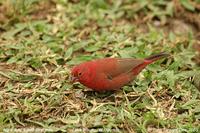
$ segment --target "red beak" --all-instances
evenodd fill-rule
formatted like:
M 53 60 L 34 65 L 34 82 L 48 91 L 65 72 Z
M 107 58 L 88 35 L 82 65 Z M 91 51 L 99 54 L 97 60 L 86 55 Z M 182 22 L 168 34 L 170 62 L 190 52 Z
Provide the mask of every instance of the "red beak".
M 79 80 L 77 77 L 71 76 L 69 78 L 72 83 L 80 81 Z

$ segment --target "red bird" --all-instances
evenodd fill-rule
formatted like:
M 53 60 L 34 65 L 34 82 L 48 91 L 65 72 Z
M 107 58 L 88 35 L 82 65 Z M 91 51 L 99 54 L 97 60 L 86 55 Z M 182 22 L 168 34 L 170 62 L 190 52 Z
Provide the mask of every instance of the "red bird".
M 90 88 L 96 91 L 102 91 L 115 90 L 119 89 L 130 82 L 131 81 L 149 64 L 164 57 L 170 56 L 169 55 L 169 54 L 162 52 L 163 53 L 156 54 L 151 56 L 144 59 L 123 58 L 109 58 L 99 59 L 82 63 L 78 65 L 73 68 L 71 74 L 72 74 L 71 79 L 73 82 L 78 81 L 89 88 Z

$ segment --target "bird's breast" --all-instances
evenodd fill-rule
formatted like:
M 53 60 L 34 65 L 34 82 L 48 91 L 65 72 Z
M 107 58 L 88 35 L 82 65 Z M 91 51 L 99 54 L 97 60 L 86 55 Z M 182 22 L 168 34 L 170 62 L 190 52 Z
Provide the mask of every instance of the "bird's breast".
M 100 73 L 96 74 L 94 78 L 85 82 L 80 82 L 87 87 L 95 90 L 100 91 L 108 87 L 107 86 L 107 85 L 105 81 L 105 74 L 103 73 Z

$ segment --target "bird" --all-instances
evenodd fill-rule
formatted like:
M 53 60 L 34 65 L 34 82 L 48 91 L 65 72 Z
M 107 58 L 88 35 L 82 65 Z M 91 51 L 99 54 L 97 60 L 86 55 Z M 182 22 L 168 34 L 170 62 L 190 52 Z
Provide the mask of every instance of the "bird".
M 122 87 L 126 85 L 130 82 L 134 80 L 141 71 L 148 65 L 160 59 L 168 57 L 171 54 L 169 54 L 165 52 L 160 52 L 160 53 L 152 55 L 146 58 L 141 59 L 129 58 L 107 58 L 97 59 L 81 63 L 75 66 L 71 69 L 71 75 L 70 79 L 73 83 L 75 82 L 79 82 L 85 86 L 95 91 L 101 92 L 104 91 L 111 91 L 118 90 Z

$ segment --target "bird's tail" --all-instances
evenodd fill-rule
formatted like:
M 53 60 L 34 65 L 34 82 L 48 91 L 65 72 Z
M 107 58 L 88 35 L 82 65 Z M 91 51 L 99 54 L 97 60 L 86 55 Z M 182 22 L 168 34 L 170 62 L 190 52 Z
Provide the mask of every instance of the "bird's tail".
M 136 67 L 132 70 L 134 73 L 134 75 L 136 75 L 142 70 L 149 64 L 153 63 L 155 61 L 165 57 L 168 57 L 170 54 L 163 52 L 153 55 L 150 56 L 144 59 L 144 62 Z
M 154 55 L 152 55 L 144 59 L 151 62 L 153 62 L 162 58 L 164 58 L 169 56 L 171 55 L 165 52 L 162 52 Z

